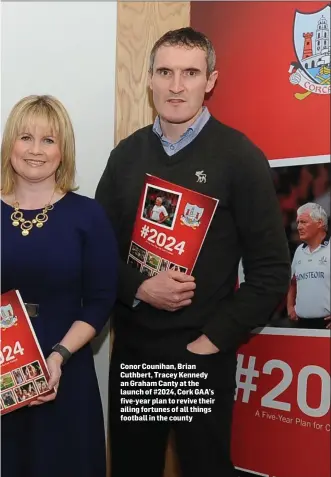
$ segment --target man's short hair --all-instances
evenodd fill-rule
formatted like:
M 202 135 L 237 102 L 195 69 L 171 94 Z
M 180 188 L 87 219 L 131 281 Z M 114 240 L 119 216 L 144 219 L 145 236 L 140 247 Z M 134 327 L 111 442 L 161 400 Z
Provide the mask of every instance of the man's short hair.
M 150 58 L 149 72 L 152 74 L 156 52 L 162 46 L 183 46 L 189 48 L 199 48 L 206 52 L 207 70 L 207 77 L 214 71 L 216 63 L 216 54 L 213 46 L 210 40 L 202 33 L 197 31 L 190 27 L 186 27 L 180 29 L 168 31 L 155 43 L 151 51 Z
M 317 221 L 321 220 L 323 223 L 325 230 L 329 229 L 328 228 L 328 217 L 326 212 L 325 211 L 319 204 L 310 202 L 303 205 L 297 209 L 297 216 L 298 216 L 304 213 L 309 213 L 310 217 L 315 221 Z

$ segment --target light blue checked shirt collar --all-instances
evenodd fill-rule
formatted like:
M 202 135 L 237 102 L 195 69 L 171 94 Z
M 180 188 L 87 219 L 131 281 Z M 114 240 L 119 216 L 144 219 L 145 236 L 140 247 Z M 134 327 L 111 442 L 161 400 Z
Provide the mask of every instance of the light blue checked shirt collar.
M 202 111 L 196 120 L 185 132 L 178 141 L 174 142 L 174 143 L 165 138 L 161 129 L 160 120 L 159 116 L 157 116 L 154 122 L 153 127 L 153 131 L 160 139 L 164 149 L 166 153 L 170 156 L 176 153 L 182 149 L 195 139 L 210 118 L 210 114 L 207 107 L 205 105 Z

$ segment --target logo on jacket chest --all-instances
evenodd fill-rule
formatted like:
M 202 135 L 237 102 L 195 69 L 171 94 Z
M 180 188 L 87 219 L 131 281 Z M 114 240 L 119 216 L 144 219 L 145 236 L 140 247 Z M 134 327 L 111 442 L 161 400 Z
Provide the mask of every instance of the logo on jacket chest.
M 206 183 L 207 181 L 207 174 L 203 171 L 205 170 L 200 170 L 202 171 L 197 171 L 196 170 L 195 175 L 197 178 L 197 182 L 200 183 Z
M 322 256 L 320 260 L 319 259 L 319 264 L 322 265 L 326 265 L 328 261 L 327 258 L 328 257 Z

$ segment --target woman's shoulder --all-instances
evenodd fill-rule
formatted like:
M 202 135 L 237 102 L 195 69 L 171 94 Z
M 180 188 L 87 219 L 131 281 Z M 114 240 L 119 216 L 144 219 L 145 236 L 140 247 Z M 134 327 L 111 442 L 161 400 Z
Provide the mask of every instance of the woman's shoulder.
M 76 213 L 84 217 L 85 220 L 91 219 L 93 220 L 102 221 L 106 220 L 108 223 L 108 218 L 104 209 L 102 205 L 94 198 L 89 197 L 85 195 L 74 192 L 70 192 L 68 195 L 68 202 L 70 202 L 71 206 L 75 208 Z
M 72 205 L 77 206 L 86 211 L 90 210 L 91 212 L 95 211 L 97 212 L 104 209 L 102 207 L 96 199 L 76 192 L 69 192 L 68 194 L 67 192 L 68 198 L 69 200 Z

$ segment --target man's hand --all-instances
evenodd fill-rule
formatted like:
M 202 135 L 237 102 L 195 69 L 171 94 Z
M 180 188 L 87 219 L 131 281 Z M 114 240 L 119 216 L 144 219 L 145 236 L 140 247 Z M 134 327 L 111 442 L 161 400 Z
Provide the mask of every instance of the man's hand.
M 298 318 L 294 307 L 289 307 L 287 311 L 288 311 L 288 315 L 290 319 L 290 320 L 294 321 L 298 321 Z
M 219 350 L 212 342 L 211 342 L 207 336 L 203 334 L 198 338 L 194 341 L 188 344 L 187 346 L 187 350 L 195 354 L 206 355 L 214 354 L 220 351 Z
M 149 304 L 155 308 L 173 312 L 191 304 L 196 285 L 193 277 L 177 271 L 168 270 L 146 280 L 142 283 L 137 291 L 136 298 Z
M 326 327 L 327 329 L 331 329 L 331 315 L 328 315 L 328 316 L 324 318 L 324 320 L 330 322 L 328 323 L 327 323 Z
M 30 406 L 39 405 L 53 400 L 56 398 L 56 394 L 62 372 L 61 367 L 63 360 L 60 354 L 56 352 L 52 352 L 47 359 L 47 366 L 50 374 L 50 378 L 48 383 L 48 387 L 51 391 L 51 389 L 55 388 L 55 391 L 50 394 L 42 396 L 38 396 L 38 398 L 30 403 Z

